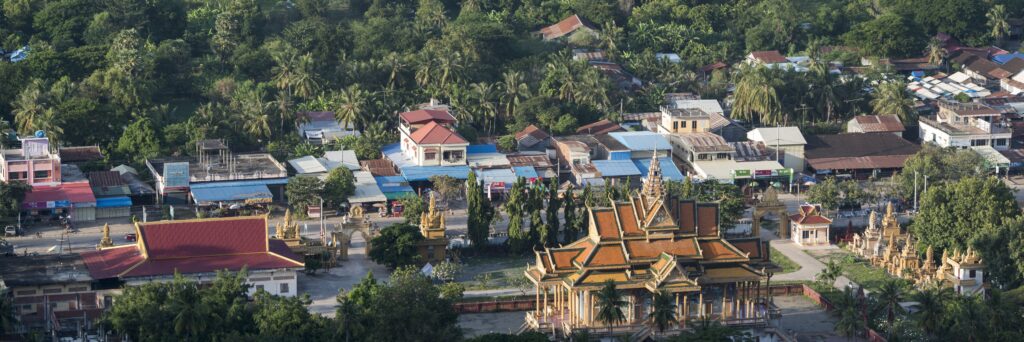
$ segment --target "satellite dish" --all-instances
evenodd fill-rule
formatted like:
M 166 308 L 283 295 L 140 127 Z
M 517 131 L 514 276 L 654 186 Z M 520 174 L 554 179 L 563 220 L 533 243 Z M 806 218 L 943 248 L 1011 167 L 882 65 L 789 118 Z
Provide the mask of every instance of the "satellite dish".
M 37 130 L 34 135 L 38 138 L 42 138 L 46 136 L 44 131 L 42 130 Z

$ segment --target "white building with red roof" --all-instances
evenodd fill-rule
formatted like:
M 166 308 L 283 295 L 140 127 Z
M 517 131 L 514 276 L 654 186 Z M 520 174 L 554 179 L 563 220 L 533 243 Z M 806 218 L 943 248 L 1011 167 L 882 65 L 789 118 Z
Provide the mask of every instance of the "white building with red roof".
M 802 246 L 812 246 L 829 245 L 829 230 L 832 220 L 826 217 L 822 214 L 820 205 L 804 204 L 799 207 L 798 213 L 789 216 L 790 221 L 791 237 L 793 241 Z
M 293 253 L 282 240 L 268 238 L 267 218 L 263 216 L 240 217 L 136 223 L 137 241 L 133 244 L 110 247 L 81 254 L 91 277 L 98 280 L 107 279 L 120 279 L 130 286 L 140 285 L 152 281 L 168 281 L 178 273 L 202 283 L 211 282 L 219 271 L 226 270 L 236 272 L 245 268 L 248 275 L 248 282 L 253 285 L 249 294 L 261 289 L 275 295 L 294 296 L 297 290 L 297 271 L 304 269 L 304 264 L 300 257 Z
M 557 23 L 540 29 L 539 32 L 543 40 L 548 41 L 557 39 L 568 36 L 570 40 L 577 34 L 583 34 L 592 36 L 593 38 L 597 38 L 598 34 L 597 26 L 579 16 L 574 14 L 562 20 Z
M 446 110 L 436 109 L 421 109 L 413 111 L 401 113 L 399 129 L 401 136 L 400 146 L 404 156 L 419 166 L 444 166 L 467 165 L 466 150 L 469 142 L 454 131 L 455 118 Z

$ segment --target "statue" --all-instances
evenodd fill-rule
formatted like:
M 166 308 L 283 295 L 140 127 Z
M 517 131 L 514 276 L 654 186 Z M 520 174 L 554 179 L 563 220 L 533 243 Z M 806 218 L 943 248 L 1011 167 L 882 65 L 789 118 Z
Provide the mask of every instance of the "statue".
M 286 211 L 282 222 L 278 223 L 275 227 L 275 237 L 278 239 L 287 239 L 292 238 L 296 239 L 299 237 L 298 224 L 294 220 L 290 212 L 290 209 L 286 209 Z
M 113 245 L 112 240 L 110 236 L 110 229 L 109 224 L 105 223 L 102 230 L 103 235 L 100 243 L 100 247 L 103 248 L 108 247 L 112 247 Z
M 357 205 L 354 205 L 350 210 L 349 215 L 352 218 L 356 218 L 360 219 L 364 218 L 364 210 L 361 206 Z

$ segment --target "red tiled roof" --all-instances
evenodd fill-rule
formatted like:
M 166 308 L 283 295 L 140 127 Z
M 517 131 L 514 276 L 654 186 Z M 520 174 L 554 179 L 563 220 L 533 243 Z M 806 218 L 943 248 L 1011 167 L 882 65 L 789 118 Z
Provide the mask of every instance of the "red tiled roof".
M 664 252 L 676 257 L 692 257 L 699 256 L 697 249 L 697 241 L 693 238 L 676 240 L 668 239 L 654 240 L 649 242 L 646 240 L 629 240 L 625 241 L 625 245 L 630 254 L 631 258 L 644 259 L 654 258 Z
M 422 109 L 408 112 L 404 112 L 399 115 L 401 119 L 410 124 L 423 124 L 432 121 L 438 121 L 444 123 L 451 123 L 455 122 L 455 118 L 446 110 Z
M 633 210 L 633 206 L 625 203 L 616 204 L 616 210 L 620 219 L 623 233 L 625 235 L 643 235 L 643 231 L 639 227 L 637 218 Z
M 770 64 L 785 63 L 790 62 L 776 50 L 771 50 L 769 51 L 754 51 L 749 54 L 756 60 L 762 63 Z
M 701 68 L 702 72 L 711 72 L 715 70 L 727 68 L 729 66 L 728 65 L 720 61 L 714 63 L 706 65 Z
M 59 149 L 58 153 L 62 162 L 68 163 L 71 162 L 85 162 L 89 161 L 100 160 L 104 158 L 102 153 L 98 146 L 78 146 L 76 147 L 64 147 Z
M 444 126 L 437 124 L 437 122 L 431 121 L 411 134 L 410 138 L 418 144 L 467 144 L 468 142 L 456 133 Z
M 703 254 L 703 259 L 706 261 L 715 261 L 735 259 L 746 259 L 746 256 L 740 254 L 733 250 L 725 241 L 719 240 L 711 240 L 707 241 L 701 241 L 699 244 Z
M 800 206 L 798 214 L 790 215 L 790 220 L 798 224 L 828 224 L 832 222 L 832 220 L 820 215 L 820 209 L 813 205 L 804 204 Z
M 318 112 L 301 112 L 297 113 L 297 118 L 304 119 L 310 122 L 325 121 L 336 121 L 334 112 L 326 111 L 322 111 Z
M 582 27 L 588 28 L 592 30 L 596 30 L 596 28 L 588 22 L 577 15 L 573 15 L 564 19 L 553 25 L 542 28 L 540 32 L 545 40 L 556 39 L 569 34 Z
M 134 277 L 171 275 L 176 271 L 182 273 L 206 273 L 225 269 L 236 271 L 244 267 L 251 269 L 272 269 L 302 267 L 302 262 L 281 240 L 268 240 L 266 221 L 264 217 L 239 217 L 235 218 L 178 221 L 164 221 L 138 224 L 140 233 L 138 245 L 111 248 L 83 253 L 82 256 L 91 275 L 97 279 L 117 277 Z
M 718 236 L 718 226 L 717 222 L 718 208 L 717 206 L 699 205 L 697 207 L 697 214 L 698 236 L 704 237 L 713 236 L 711 237 Z
M 601 245 L 592 253 L 593 255 L 587 264 L 589 266 L 598 266 L 621 265 L 626 264 L 626 258 L 621 245 L 617 244 L 611 245 Z
M 602 239 L 619 238 L 618 227 L 614 214 L 611 210 L 593 210 L 594 218 L 598 233 Z
M 551 136 L 547 132 L 532 124 L 525 128 L 521 131 L 516 133 L 515 138 L 517 140 L 521 139 L 525 136 L 529 135 L 533 137 L 538 140 L 542 140 L 546 139 Z
M 375 159 L 369 160 L 360 161 L 360 164 L 364 170 L 368 171 L 374 176 L 397 176 L 398 174 L 393 164 L 390 160 L 386 159 Z

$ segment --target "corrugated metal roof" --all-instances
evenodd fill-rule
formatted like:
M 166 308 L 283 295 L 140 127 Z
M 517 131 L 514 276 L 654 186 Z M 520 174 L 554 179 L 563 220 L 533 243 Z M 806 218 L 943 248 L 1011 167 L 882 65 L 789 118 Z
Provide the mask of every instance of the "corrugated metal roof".
M 196 188 L 192 188 L 191 191 L 194 201 L 198 205 L 216 204 L 216 202 L 227 202 L 253 200 L 271 200 L 273 195 L 266 185 L 242 185 L 240 186 L 229 186 Z
M 532 178 L 538 178 L 539 176 L 535 168 L 531 166 L 513 166 L 512 169 L 513 173 L 518 177 L 521 177 L 529 179 Z
M 346 167 L 351 170 L 360 170 L 360 164 L 358 159 L 354 150 L 343 150 L 341 151 L 327 151 L 321 161 L 326 166 L 327 170 L 332 170 L 335 168 L 342 166 Z
M 672 148 L 668 141 L 663 135 L 653 132 L 610 132 L 609 135 L 613 137 L 628 148 L 633 151 L 666 150 L 671 150 Z
M 190 184 L 190 189 L 198 189 L 236 186 L 257 185 L 283 185 L 288 183 L 288 178 L 276 178 L 274 179 L 267 179 L 249 180 L 237 181 L 219 182 L 197 183 Z
M 312 156 L 306 156 L 298 158 L 289 160 L 288 159 L 288 163 L 295 169 L 298 174 L 302 174 L 321 173 L 327 172 L 326 166 L 321 163 L 318 159 Z
M 630 160 L 595 160 L 591 162 L 597 170 L 604 177 L 616 177 L 639 176 L 640 172 L 636 165 Z
M 347 199 L 351 203 L 359 203 L 382 202 L 386 201 L 388 199 L 379 187 L 377 182 L 370 172 L 366 171 L 356 171 L 352 173 L 356 178 L 354 194 Z
M 667 180 L 678 181 L 683 181 L 684 177 L 681 171 L 676 166 L 671 157 L 659 157 L 659 163 L 662 170 L 662 177 Z M 633 160 L 642 177 L 647 177 L 648 171 L 650 166 L 651 160 L 646 158 Z
M 389 200 L 391 200 L 399 198 L 405 194 L 410 193 L 414 193 L 414 191 L 408 184 L 404 177 L 400 176 L 379 176 L 374 178 L 379 188 Z
M 471 145 L 467 146 L 466 151 L 467 154 L 490 153 L 498 153 L 496 145 L 492 144 L 477 144 L 475 145 Z
M 506 187 L 511 187 L 512 183 L 516 182 L 518 176 L 510 169 L 490 169 L 486 170 L 481 170 L 476 172 L 485 185 L 496 183 L 504 183 Z

